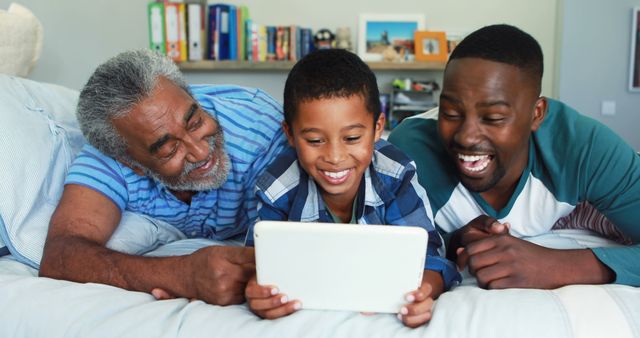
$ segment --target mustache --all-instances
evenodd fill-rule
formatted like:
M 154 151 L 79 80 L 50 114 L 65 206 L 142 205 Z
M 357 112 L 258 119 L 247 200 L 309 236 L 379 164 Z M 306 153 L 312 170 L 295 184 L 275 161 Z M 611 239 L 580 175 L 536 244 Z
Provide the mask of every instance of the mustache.
M 221 133 L 218 132 L 212 135 L 207 138 L 207 142 L 209 146 L 209 153 L 206 159 L 194 163 L 188 162 L 186 163 L 180 176 L 184 177 L 194 170 L 209 162 L 213 157 L 215 152 L 221 145 L 221 141 L 220 139 Z
M 495 152 L 493 147 L 485 145 L 479 144 L 474 144 L 469 146 L 465 146 L 460 144 L 454 140 L 453 140 L 449 142 L 449 149 L 455 152 L 459 152 L 482 153 L 493 153 Z

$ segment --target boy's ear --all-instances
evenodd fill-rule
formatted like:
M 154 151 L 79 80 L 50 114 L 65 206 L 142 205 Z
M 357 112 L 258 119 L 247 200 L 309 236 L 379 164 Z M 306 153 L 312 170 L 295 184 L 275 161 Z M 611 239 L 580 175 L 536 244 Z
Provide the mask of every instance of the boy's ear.
M 378 119 L 375 124 L 375 128 L 374 132 L 375 138 L 374 138 L 376 142 L 381 138 L 384 128 L 386 119 L 384 113 L 381 113 L 378 118 Z
M 286 137 L 287 137 L 288 142 L 291 147 L 295 147 L 294 142 L 293 133 L 288 124 L 284 121 L 283 122 L 282 120 L 281 125 Z

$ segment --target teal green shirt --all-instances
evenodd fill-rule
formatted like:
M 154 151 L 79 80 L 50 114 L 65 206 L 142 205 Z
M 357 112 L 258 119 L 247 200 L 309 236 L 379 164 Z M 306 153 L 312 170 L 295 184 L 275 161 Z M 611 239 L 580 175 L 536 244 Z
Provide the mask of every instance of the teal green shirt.
M 389 141 L 405 151 L 416 162 L 419 182 L 425 187 L 434 215 L 436 225 L 445 232 L 451 232 L 463 226 L 480 214 L 486 214 L 511 224 L 511 233 L 519 237 L 534 236 L 548 232 L 559 218 L 568 215 L 580 202 L 588 202 L 612 222 L 633 241 L 634 245 L 620 248 L 593 248 L 595 255 L 616 273 L 616 283 L 640 286 L 640 161 L 640 156 L 616 134 L 601 123 L 580 114 L 561 102 L 549 99 L 547 115 L 541 126 L 530 138 L 528 164 L 511 198 L 502 210 L 495 210 L 477 193 L 469 191 L 460 183 L 453 165 L 446 154 L 437 132 L 437 120 L 418 118 L 405 119 L 390 135 Z

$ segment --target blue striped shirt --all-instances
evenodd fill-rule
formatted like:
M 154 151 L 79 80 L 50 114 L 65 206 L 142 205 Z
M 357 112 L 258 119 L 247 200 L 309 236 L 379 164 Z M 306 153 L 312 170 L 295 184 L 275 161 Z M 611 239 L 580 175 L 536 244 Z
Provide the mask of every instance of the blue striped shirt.
M 442 239 L 433 226 L 431 209 L 425 190 L 418 182 L 414 163 L 400 150 L 384 140 L 380 140 L 375 145 L 372 162 L 365 172 L 359 187 L 356 210 L 357 224 L 375 224 L 409 226 L 419 226 L 425 228 L 429 234 L 425 269 L 441 272 L 447 290 L 456 282 L 460 282 L 461 277 L 453 263 L 440 255 L 438 251 L 442 246 Z M 259 201 L 258 210 L 260 220 L 281 220 L 334 223 L 333 219 L 325 206 L 317 186 L 313 180 L 300 166 L 294 148 L 288 148 L 272 163 L 258 179 L 256 189 Z M 252 226 L 247 236 L 247 245 L 253 245 Z
M 85 145 L 70 169 L 65 184 L 75 184 L 87 187 L 103 194 L 119 207 L 121 211 L 127 210 L 144 214 L 168 222 L 190 237 L 203 237 L 221 240 L 244 234 L 249 226 L 257 218 L 257 202 L 254 192 L 257 177 L 285 146 L 286 141 L 280 125 L 283 117 L 281 104 L 261 90 L 232 86 L 193 85 L 189 89 L 202 108 L 218 120 L 225 138 L 225 149 L 231 160 L 231 166 L 227 180 L 220 188 L 199 192 L 193 196 L 190 205 L 180 201 L 161 183 L 149 177 L 138 175 L 125 165 L 105 155 L 90 145 Z

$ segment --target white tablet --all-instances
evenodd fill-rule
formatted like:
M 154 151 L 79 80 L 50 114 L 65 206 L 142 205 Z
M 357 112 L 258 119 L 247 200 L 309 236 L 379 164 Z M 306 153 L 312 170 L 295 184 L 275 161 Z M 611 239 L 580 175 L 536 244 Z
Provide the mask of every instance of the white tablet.
M 254 232 L 257 278 L 260 285 L 274 285 L 291 300 L 300 300 L 303 308 L 310 309 L 345 310 L 371 312 L 397 313 L 406 302 L 404 296 L 419 287 L 422 279 L 428 239 L 428 233 L 421 227 L 291 222 L 277 221 L 262 221 L 255 224 Z

